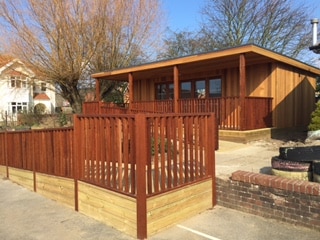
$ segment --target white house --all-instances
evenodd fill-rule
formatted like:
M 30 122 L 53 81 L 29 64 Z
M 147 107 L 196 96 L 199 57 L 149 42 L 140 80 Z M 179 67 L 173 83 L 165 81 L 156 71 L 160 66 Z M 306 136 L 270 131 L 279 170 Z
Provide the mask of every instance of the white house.
M 9 56 L 0 56 L 0 117 L 1 117 L 0 121 L 8 120 L 15 121 L 17 118 L 17 113 L 24 111 L 28 111 L 38 104 L 44 104 L 46 107 L 46 113 L 54 113 L 55 109 L 55 93 L 52 85 L 44 81 L 38 80 L 34 72 L 19 60 Z

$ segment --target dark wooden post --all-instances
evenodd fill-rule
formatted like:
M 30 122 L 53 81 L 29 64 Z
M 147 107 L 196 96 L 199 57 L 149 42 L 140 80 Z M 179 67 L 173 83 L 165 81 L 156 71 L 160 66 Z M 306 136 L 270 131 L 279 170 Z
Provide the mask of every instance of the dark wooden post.
M 35 152 L 37 148 L 34 143 L 35 141 L 35 137 L 34 130 L 31 130 L 32 142 L 32 162 L 33 178 L 33 188 L 34 192 L 37 192 L 37 186 L 36 173 L 36 169 L 35 160 L 36 152 Z
M 216 184 L 215 163 L 215 152 L 216 146 L 212 146 L 212 144 L 216 145 L 216 139 L 217 133 L 215 132 L 219 129 L 216 128 L 216 118 L 214 114 L 215 113 L 211 113 L 207 120 L 208 122 L 207 127 L 209 128 L 205 131 L 207 132 L 206 147 L 208 162 L 208 174 L 211 175 L 212 179 L 212 206 L 215 206 L 217 203 Z
M 8 146 L 7 148 L 8 143 L 7 132 L 7 128 L 5 131 L 5 157 L 6 173 L 6 178 L 9 178 L 9 173 L 8 158 Z
M 146 170 L 147 156 L 146 152 L 147 146 L 147 133 L 146 118 L 144 114 L 137 114 L 135 118 L 136 123 L 135 126 L 135 131 L 136 153 L 136 167 L 137 191 L 136 195 L 137 213 L 137 239 L 147 239 L 147 211 L 146 180 Z
M 132 109 L 132 104 L 130 103 L 133 103 L 134 99 L 134 90 L 133 75 L 132 73 L 129 73 L 128 77 L 129 87 L 129 109 L 130 113 Z
M 180 89 L 179 80 L 179 71 L 178 66 L 174 66 L 173 72 L 174 80 L 174 113 L 176 113 L 180 112 L 178 102 Z
M 240 107 L 240 130 L 244 130 L 246 129 L 245 122 L 246 124 L 245 106 L 246 88 L 246 67 L 245 54 L 240 54 L 239 63 L 239 89 Z
M 98 79 L 96 79 L 96 101 L 100 101 L 101 100 L 100 95 L 100 91 L 101 89 L 100 84 L 100 80 Z
M 77 147 L 81 145 L 81 138 L 79 132 L 81 131 L 80 128 L 80 124 L 79 119 L 77 115 L 74 115 L 73 121 L 74 125 L 73 130 L 73 148 L 72 157 L 73 169 L 74 187 L 74 191 L 75 207 L 75 211 L 79 211 L 78 196 L 78 188 L 79 170 L 80 164 L 78 164 L 79 159 L 79 153 L 80 149 Z

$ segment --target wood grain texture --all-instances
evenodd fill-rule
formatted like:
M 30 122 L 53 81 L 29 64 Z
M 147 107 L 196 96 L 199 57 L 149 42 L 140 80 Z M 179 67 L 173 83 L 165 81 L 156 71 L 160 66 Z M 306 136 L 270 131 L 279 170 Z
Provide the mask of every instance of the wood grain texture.
M 173 191 L 150 198 L 147 201 L 148 237 L 162 230 L 180 222 L 188 218 L 204 211 L 212 207 L 212 179 L 195 184 Z
M 74 180 L 60 177 L 52 176 L 44 174 L 37 173 L 36 178 L 37 192 L 42 195 L 48 198 L 73 208 L 75 200 L 74 199 Z
M 115 228 L 131 236 L 135 237 L 137 236 L 136 207 L 136 200 L 132 198 L 101 188 L 79 181 L 79 212 L 80 212 L 95 219 Z
M 26 170 L 18 169 L 9 167 L 9 179 L 14 182 L 32 191 L 33 191 L 33 172 Z
M 4 166 L 0 165 L 0 175 L 5 176 L 6 176 L 6 166 Z

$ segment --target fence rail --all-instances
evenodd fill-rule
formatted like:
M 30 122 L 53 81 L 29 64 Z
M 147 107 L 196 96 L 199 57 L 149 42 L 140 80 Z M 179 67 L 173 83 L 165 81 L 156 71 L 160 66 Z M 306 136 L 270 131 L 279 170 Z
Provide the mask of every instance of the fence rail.
M 211 134 L 216 131 L 214 114 L 121 114 L 119 115 L 79 115 L 74 117 L 74 128 L 67 128 L 25 131 L 5 132 L 0 132 L 0 164 L 10 167 L 22 169 L 58 176 L 77 179 L 115 191 L 136 197 L 140 187 L 149 196 L 163 192 L 211 177 L 214 173 L 214 162 L 215 138 L 216 134 Z
M 242 106 L 245 109 L 241 109 L 240 98 L 238 97 L 223 97 L 221 98 L 199 99 L 179 99 L 177 103 L 178 105 L 178 113 L 198 114 L 199 113 L 214 113 L 219 125 L 219 129 L 230 130 L 250 130 L 269 127 L 272 127 L 272 98 L 258 97 L 246 97 Z M 93 102 L 84 103 L 84 113 L 89 114 L 110 113 L 108 114 L 127 113 L 174 113 L 174 104 L 173 100 L 157 100 L 153 101 L 147 101 L 133 102 L 122 107 L 117 106 L 109 103 Z M 246 120 L 241 123 L 241 115 Z
M 214 136 L 206 131 L 208 127 L 215 129 L 213 115 L 207 114 L 190 115 L 184 114 L 180 115 L 174 114 L 159 115 L 151 114 L 140 114 L 136 115 L 92 116 L 78 116 L 75 122 L 77 145 L 79 150 L 76 156 L 80 180 L 130 195 L 137 195 L 138 182 L 136 178 L 142 174 L 146 176 L 146 194 L 151 195 L 172 189 L 176 187 L 205 179 L 213 174 L 213 166 L 215 145 Z M 144 149 L 140 157 L 137 148 Z M 142 135 L 144 129 L 146 134 Z M 138 116 L 143 118 L 138 120 Z
M 16 131 L 0 132 L 1 147 L 0 164 L 11 167 L 59 176 L 63 177 L 72 178 L 73 174 L 72 164 L 73 164 L 73 128 L 59 128 L 57 129 L 36 130 L 28 131 Z

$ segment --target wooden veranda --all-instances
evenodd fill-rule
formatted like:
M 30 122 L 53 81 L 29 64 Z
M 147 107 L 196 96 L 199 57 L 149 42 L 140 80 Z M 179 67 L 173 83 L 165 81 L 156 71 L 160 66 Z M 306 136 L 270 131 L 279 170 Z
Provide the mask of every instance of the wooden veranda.
M 272 126 L 272 98 L 254 97 L 246 97 L 242 105 L 239 97 L 225 97 L 223 98 L 199 99 L 179 99 L 176 104 L 179 106 L 175 107 L 174 101 L 170 100 L 145 101 L 135 102 L 128 104 L 117 105 L 112 103 L 107 103 L 99 101 L 91 102 L 85 102 L 83 105 L 83 110 L 84 114 L 95 114 L 134 113 L 214 113 L 215 117 L 216 117 L 219 129 L 224 130 L 251 130 L 263 128 L 267 128 Z

